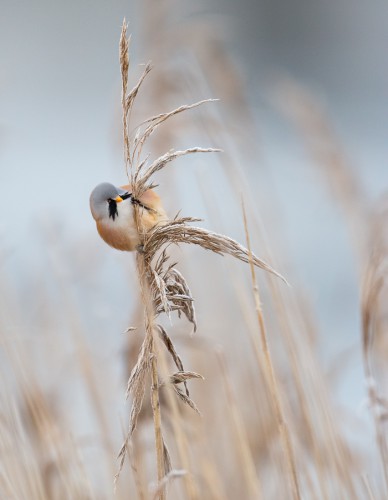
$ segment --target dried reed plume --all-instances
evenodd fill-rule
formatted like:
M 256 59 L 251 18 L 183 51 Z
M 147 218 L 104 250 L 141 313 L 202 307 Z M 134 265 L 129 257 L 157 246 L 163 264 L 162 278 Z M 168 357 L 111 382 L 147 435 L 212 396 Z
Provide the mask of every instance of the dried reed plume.
M 156 321 L 161 312 L 169 315 L 173 311 L 177 311 L 179 316 L 183 313 L 196 329 L 195 314 L 192 295 L 184 277 L 176 268 L 176 262 L 172 263 L 167 252 L 168 245 L 185 243 L 198 245 L 205 249 L 221 255 L 228 254 L 246 263 L 250 262 L 260 268 L 269 272 L 286 281 L 277 271 L 254 255 L 233 239 L 189 224 L 199 220 L 189 217 L 176 218 L 144 234 L 140 223 L 141 207 L 134 203 L 134 217 L 142 240 L 136 256 L 138 274 L 144 311 L 145 336 L 135 365 L 129 377 L 127 395 L 133 397 L 128 432 L 119 454 L 120 464 L 116 479 L 121 472 L 132 435 L 135 429 L 146 392 L 147 378 L 151 376 L 151 399 L 155 434 L 158 484 L 155 495 L 163 500 L 166 494 L 165 487 L 170 478 L 183 474 L 171 471 L 169 455 L 162 433 L 162 421 L 159 388 L 166 384 L 173 387 L 178 398 L 199 413 L 188 392 L 187 381 L 192 378 L 202 378 L 199 374 L 189 371 L 185 371 L 181 360 L 169 335 Z M 124 19 L 120 41 L 120 59 L 122 83 L 123 132 L 125 168 L 135 198 L 154 186 L 152 179 L 154 175 L 172 161 L 187 154 L 197 153 L 218 152 L 219 149 L 195 147 L 181 151 L 171 150 L 149 164 L 149 157 L 143 155 L 143 149 L 147 141 L 160 125 L 173 116 L 213 100 L 205 100 L 189 105 L 181 106 L 171 111 L 154 116 L 138 125 L 131 134 L 128 129 L 131 110 L 141 85 L 152 68 L 147 64 L 138 82 L 129 93 L 127 92 L 129 63 L 129 40 L 126 33 L 127 25 Z M 171 375 L 161 382 L 159 378 L 160 372 L 159 364 L 163 357 L 158 351 L 157 342 L 159 336 L 179 371 Z M 195 497 L 195 488 L 190 473 L 183 476 L 188 483 L 187 487 L 191 497 Z M 182 383 L 185 387 L 184 391 L 179 387 Z M 186 459 L 185 468 L 189 466 Z

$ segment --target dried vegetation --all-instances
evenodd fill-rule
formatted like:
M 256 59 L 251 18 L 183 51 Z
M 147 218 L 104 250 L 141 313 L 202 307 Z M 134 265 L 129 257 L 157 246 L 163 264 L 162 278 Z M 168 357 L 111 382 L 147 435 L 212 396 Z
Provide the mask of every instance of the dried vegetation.
M 167 253 L 170 245 L 182 243 L 198 245 L 205 249 L 221 255 L 227 254 L 272 273 L 286 282 L 284 278 L 268 264 L 261 260 L 233 239 L 202 228 L 188 225 L 198 220 L 190 217 L 178 217 L 152 229 L 143 235 L 141 224 L 141 208 L 134 204 L 134 215 L 139 231 L 142 235 L 141 248 L 137 253 L 137 268 L 144 312 L 145 337 L 135 365 L 129 377 L 127 393 L 132 399 L 129 430 L 120 452 L 120 473 L 123 466 L 128 444 L 134 433 L 145 395 L 147 376 L 151 377 L 151 396 L 154 425 L 159 484 L 163 483 L 167 475 L 171 473 L 170 459 L 162 431 L 162 421 L 160 408 L 159 353 L 156 340 L 160 333 L 164 344 L 180 371 L 168 377 L 168 383 L 172 384 L 178 398 L 199 414 L 198 408 L 190 397 L 187 382 L 191 378 L 203 378 L 194 372 L 185 372 L 172 340 L 164 328 L 157 324 L 157 318 L 162 313 L 169 315 L 171 311 L 178 311 L 179 316 L 183 313 L 196 329 L 194 306 L 194 300 L 185 279 Z M 218 149 L 194 147 L 181 151 L 169 151 L 150 163 L 148 154 L 144 159 L 142 153 L 147 142 L 160 125 L 181 112 L 190 110 L 209 101 L 203 101 L 190 105 L 181 106 L 169 112 L 159 114 L 146 120 L 136 128 L 132 134 L 128 133 L 129 120 L 134 102 L 140 88 L 151 68 L 148 64 L 135 87 L 127 94 L 127 86 L 129 63 L 129 39 L 127 39 L 127 26 L 124 20 L 120 42 L 120 58 L 122 81 L 122 88 L 124 154 L 126 170 L 135 198 L 154 186 L 151 178 L 169 163 L 182 156 L 195 153 L 218 152 Z M 160 498 L 165 498 L 165 490 L 158 488 Z M 185 393 L 179 388 L 179 384 L 185 384 Z
M 114 282 L 95 288 L 96 262 L 90 262 L 89 242 L 82 260 L 82 242 L 71 263 L 56 238 L 47 237 L 49 273 L 42 273 L 34 284 L 31 310 L 11 295 L 12 285 L 1 276 L 0 345 L 2 383 L 0 425 L 0 497 L 14 499 L 159 498 L 178 499 L 290 498 L 323 499 L 382 499 L 388 496 L 387 464 L 386 305 L 386 206 L 374 213 L 339 146 L 329 122 L 315 100 L 294 84 L 282 88 L 283 101 L 299 127 L 313 162 L 329 181 L 330 191 L 344 213 L 345 226 L 351 229 L 353 248 L 363 274 L 360 287 L 362 323 L 360 337 L 370 413 L 373 418 L 376 441 L 361 451 L 349 436 L 366 427 L 339 408 L 333 397 L 333 386 L 320 362 L 317 330 L 321 328 L 299 286 L 285 287 L 280 275 L 266 261 L 275 262 L 267 242 L 279 237 L 272 223 L 270 239 L 258 214 L 259 201 L 250 188 L 253 180 L 245 178 L 247 156 L 260 159 L 260 151 L 246 130 L 255 131 L 239 75 L 228 54 L 209 27 L 192 22 L 174 35 L 167 33 L 165 11 L 161 2 L 146 10 L 144 22 L 149 54 L 158 62 L 154 78 L 146 79 L 152 67 L 147 64 L 137 84 L 128 92 L 129 48 L 124 25 L 120 43 L 125 170 L 137 196 L 154 184 L 154 174 L 165 175 L 163 168 L 178 157 L 219 150 L 199 147 L 165 151 L 177 138 L 179 129 L 207 140 L 229 150 L 212 161 L 223 164 L 222 179 L 208 175 L 200 186 L 219 183 L 237 196 L 227 201 L 240 214 L 240 192 L 244 197 L 247 249 L 232 239 L 194 225 L 199 219 L 180 216 L 144 235 L 143 250 L 135 257 L 141 297 L 125 334 L 124 363 L 129 376 L 127 391 L 130 406 L 118 421 L 117 414 L 122 404 L 122 373 L 115 378 L 111 372 L 117 348 L 100 347 L 107 335 L 114 337 L 110 322 L 85 320 L 86 301 L 80 302 L 73 290 L 72 269 L 77 268 L 84 296 L 98 288 L 105 292 Z M 158 112 L 170 108 L 170 97 L 183 94 L 179 83 L 222 96 L 223 104 L 202 117 L 199 112 L 207 100 L 174 108 L 172 112 Z M 218 215 L 219 200 L 214 190 L 200 189 L 211 223 L 228 233 L 228 223 Z M 216 266 L 187 246 L 178 255 L 175 247 L 183 242 L 218 254 L 232 256 L 250 266 L 224 259 Z M 152 118 L 140 121 L 140 126 L 130 131 L 143 84 Z M 175 48 L 186 44 L 196 48 L 184 69 L 169 66 Z M 168 173 L 170 197 L 179 200 L 179 175 L 172 168 Z M 114 494 L 113 478 L 117 472 L 115 456 L 124 436 Z M 219 64 L 205 78 L 199 68 L 211 68 L 215 56 Z M 264 261 L 252 254 L 251 246 L 260 248 Z M 152 162 L 144 147 L 158 153 Z M 277 256 L 286 261 L 284 253 L 275 244 Z M 267 272 L 260 274 L 258 288 L 255 266 Z M 180 72 L 189 74 L 189 85 Z M 194 297 L 200 319 L 195 316 Z M 225 118 L 234 115 L 234 124 Z

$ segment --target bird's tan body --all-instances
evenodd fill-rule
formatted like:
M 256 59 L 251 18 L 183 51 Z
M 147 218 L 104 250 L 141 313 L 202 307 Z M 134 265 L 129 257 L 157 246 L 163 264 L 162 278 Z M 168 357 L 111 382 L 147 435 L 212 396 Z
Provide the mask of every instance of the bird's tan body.
M 140 236 L 134 217 L 135 208 L 129 199 L 117 204 L 118 215 L 114 220 L 110 218 L 106 218 L 96 221 L 98 233 L 105 242 L 116 249 L 124 251 L 134 251 L 141 243 L 141 234 L 144 234 L 157 225 L 163 224 L 167 222 L 168 218 L 162 206 L 159 196 L 152 190 L 148 190 L 137 199 L 143 206 L 137 205 L 139 213 Z M 131 192 L 132 189 L 130 185 L 121 186 L 122 189 Z

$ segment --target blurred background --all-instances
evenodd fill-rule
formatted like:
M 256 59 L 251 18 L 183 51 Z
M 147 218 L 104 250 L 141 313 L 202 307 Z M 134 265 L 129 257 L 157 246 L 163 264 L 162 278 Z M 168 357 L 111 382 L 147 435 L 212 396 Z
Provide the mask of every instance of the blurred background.
M 169 150 L 197 146 L 222 148 L 223 154 L 186 157 L 167 167 L 157 178 L 168 213 L 202 217 L 203 226 L 245 242 L 241 203 L 244 198 L 254 253 L 270 262 L 291 282 L 291 288 L 276 295 L 262 273 L 258 273 L 269 339 L 296 450 L 298 468 L 312 460 L 311 472 L 300 478 L 305 498 L 365 498 L 370 489 L 377 499 L 384 489 L 371 415 L 367 407 L 363 361 L 361 309 L 363 275 L 371 254 L 375 213 L 388 186 L 387 152 L 388 67 L 386 60 L 388 6 L 381 2 L 367 5 L 349 0 L 312 2 L 304 0 L 276 1 L 122 1 L 64 2 L 3 0 L 0 19 L 0 167 L 1 365 L 4 432 L 3 452 L 8 458 L 0 474 L 5 498 L 111 498 L 117 455 L 130 410 L 124 399 L 127 376 L 134 364 L 142 333 L 121 335 L 129 325 L 141 326 L 134 258 L 111 249 L 99 239 L 88 205 L 89 192 L 100 182 L 126 183 L 122 143 L 118 42 L 124 16 L 132 33 L 130 86 L 136 82 L 145 63 L 151 60 L 154 69 L 143 87 L 131 119 L 132 126 L 152 115 L 206 98 L 221 99 L 172 119 L 147 146 L 152 158 Z M 260 406 L 268 394 L 257 381 L 257 365 L 246 330 L 256 327 L 248 266 L 183 246 L 175 252 L 195 297 L 199 331 L 192 338 L 190 326 L 174 317 L 170 329 L 188 369 L 205 374 L 205 382 L 193 381 L 193 394 L 203 414 L 202 424 L 187 416 L 185 432 L 198 438 L 192 461 L 199 464 L 196 473 L 203 498 L 257 498 L 251 491 L 243 493 L 244 467 L 233 469 L 239 455 L 225 444 L 233 426 L 227 423 L 210 439 L 206 432 L 227 404 L 214 357 L 221 348 L 224 354 L 257 477 L 267 470 L 263 486 L 264 498 L 288 498 L 287 487 L 277 484 L 281 471 L 273 469 L 279 449 L 273 412 Z M 144 469 L 143 485 L 154 478 L 152 427 L 145 423 L 139 431 Z M 129 467 L 115 495 L 124 495 L 127 483 L 142 498 Z M 15 480 L 22 470 L 34 471 L 27 482 Z M 375 348 L 383 362 L 387 347 L 383 341 Z M 313 422 L 308 439 L 304 434 L 304 417 Z M 171 498 L 186 498 L 177 486 Z M 384 302 L 379 311 L 384 336 Z M 15 443 L 25 451 L 18 462 Z M 301 409 L 313 405 L 309 419 Z M 68 488 L 59 492 L 62 479 Z

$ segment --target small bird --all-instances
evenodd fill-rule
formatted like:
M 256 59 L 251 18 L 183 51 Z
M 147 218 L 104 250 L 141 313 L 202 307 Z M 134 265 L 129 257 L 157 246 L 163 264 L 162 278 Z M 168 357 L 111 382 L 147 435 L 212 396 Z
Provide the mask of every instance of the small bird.
M 100 184 L 95 187 L 90 196 L 90 207 L 92 215 L 96 223 L 98 232 L 102 239 L 109 245 L 116 249 L 124 251 L 133 251 L 137 249 L 141 246 L 141 236 L 134 218 L 134 205 L 139 206 L 140 221 L 140 233 L 144 234 L 155 226 L 164 224 L 169 220 L 163 208 L 159 197 L 154 191 L 150 189 L 146 191 L 137 199 L 132 196 L 132 189 L 131 185 L 126 185 L 118 187 L 106 182 Z

